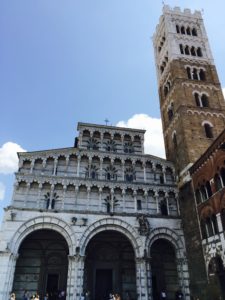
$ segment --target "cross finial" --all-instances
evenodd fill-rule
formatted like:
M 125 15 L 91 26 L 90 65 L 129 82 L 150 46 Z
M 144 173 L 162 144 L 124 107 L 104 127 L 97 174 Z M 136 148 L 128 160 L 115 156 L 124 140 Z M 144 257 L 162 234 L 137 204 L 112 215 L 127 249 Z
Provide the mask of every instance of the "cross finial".
M 106 125 L 107 126 L 109 122 L 109 120 L 107 118 L 103 121 L 105 121 Z

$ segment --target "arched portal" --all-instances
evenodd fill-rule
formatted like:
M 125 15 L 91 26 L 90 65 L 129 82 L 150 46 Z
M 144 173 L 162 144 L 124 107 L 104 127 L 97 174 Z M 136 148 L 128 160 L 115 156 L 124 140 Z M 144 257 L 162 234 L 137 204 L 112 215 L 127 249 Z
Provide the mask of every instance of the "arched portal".
M 31 233 L 24 239 L 19 248 L 19 257 L 16 264 L 13 286 L 13 290 L 16 294 L 19 300 L 22 295 L 24 288 L 28 291 L 30 295 L 37 292 L 39 293 L 42 299 L 45 293 L 49 292 L 49 300 L 55 300 L 60 290 L 61 291 L 66 291 L 67 284 L 68 262 L 68 255 L 69 251 L 67 243 L 63 236 L 54 230 L 43 229 L 41 230 L 37 230 Z
M 111 292 L 120 294 L 124 300 L 127 296 L 132 299 L 136 299 L 136 282 L 135 259 L 134 250 L 131 243 L 125 235 L 119 232 L 112 230 L 105 230 L 95 235 L 89 242 L 86 248 L 85 255 L 86 256 L 84 274 L 84 291 L 90 291 L 90 299 L 95 300 L 104 300 L 109 299 L 109 293 Z
M 225 284 L 224 286 L 225 280 L 225 271 L 221 257 L 218 255 L 217 255 L 210 260 L 208 267 L 208 273 L 210 288 L 211 298 L 223 299 L 224 300 L 225 298 Z
M 177 268 L 175 250 L 171 242 L 165 239 L 161 238 L 154 241 L 152 245 L 150 250 L 151 256 L 152 278 L 152 288 L 153 300 L 157 300 L 161 299 L 159 294 L 164 291 L 166 294 L 168 299 L 174 299 L 176 291 L 179 289 L 179 284 Z

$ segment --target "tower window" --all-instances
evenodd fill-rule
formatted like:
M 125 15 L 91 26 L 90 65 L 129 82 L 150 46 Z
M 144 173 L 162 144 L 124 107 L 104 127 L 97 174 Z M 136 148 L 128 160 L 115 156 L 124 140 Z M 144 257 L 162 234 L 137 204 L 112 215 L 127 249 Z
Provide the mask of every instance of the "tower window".
M 214 176 L 214 180 L 215 186 L 216 191 L 218 191 L 222 188 L 222 184 L 220 176 L 217 174 Z
M 197 55 L 198 57 L 202 57 L 203 55 L 202 56 L 202 51 L 200 47 L 198 47 L 197 50 Z
M 202 203 L 201 202 L 201 194 L 198 188 L 195 193 L 197 205 L 198 204 Z
M 206 123 L 205 125 L 204 123 L 205 135 L 207 138 L 213 138 L 213 134 L 212 127 L 211 125 Z
M 192 46 L 191 49 L 191 54 L 192 56 L 196 56 L 195 47 Z
M 209 197 L 213 196 L 212 195 L 212 192 L 210 183 L 208 180 L 206 183 L 206 188 L 208 196 Z
M 200 101 L 200 97 L 198 93 L 195 93 L 194 95 L 196 103 L 196 104 L 199 108 L 201 106 Z
M 186 46 L 185 49 L 185 53 L 186 55 L 190 55 L 189 46 Z
M 202 108 L 203 107 L 208 107 L 209 106 L 208 102 L 208 98 L 204 93 L 201 97 Z
M 180 33 L 180 29 L 178 25 L 176 25 L 176 29 L 177 33 Z
M 187 35 L 191 35 L 191 32 L 189 27 L 187 27 L 186 31 Z
M 192 31 L 192 36 L 197 36 L 197 32 L 196 28 L 193 28 Z
M 183 54 L 184 54 L 184 52 L 183 45 L 181 44 L 179 45 L 180 49 L 180 53 Z
M 175 131 L 172 137 L 173 142 L 175 150 L 177 147 L 177 141 L 176 134 Z
M 185 29 L 183 25 L 181 28 L 181 34 L 185 34 Z
M 203 69 L 200 69 L 199 76 L 200 80 L 205 81 L 206 77 L 205 79 L 205 73 Z
M 142 210 L 142 204 L 141 200 L 137 200 L 137 210 Z
M 189 67 L 185 70 L 187 71 L 188 79 L 192 79 L 191 73 L 191 69 Z
M 194 68 L 192 72 L 192 76 L 194 80 L 198 80 L 198 73 L 196 68 Z

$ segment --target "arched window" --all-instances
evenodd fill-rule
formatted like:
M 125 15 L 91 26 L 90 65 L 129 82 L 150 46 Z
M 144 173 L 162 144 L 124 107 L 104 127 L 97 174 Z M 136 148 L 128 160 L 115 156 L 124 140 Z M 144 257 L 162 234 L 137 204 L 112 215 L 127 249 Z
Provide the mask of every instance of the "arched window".
M 206 186 L 208 197 L 211 197 L 212 196 L 212 192 L 210 183 L 208 180 L 206 183 Z
M 202 56 L 202 51 L 200 47 L 198 47 L 197 50 L 197 55 L 198 57 L 202 57 L 203 55 Z
M 181 44 L 179 45 L 180 49 L 180 53 L 183 54 L 184 54 L 184 52 L 183 45 Z
M 206 190 L 204 186 L 200 186 L 202 187 L 200 189 L 203 201 L 207 200 L 208 197 L 207 196 Z
M 211 218 L 211 220 L 213 228 L 214 234 L 218 234 L 219 232 L 218 226 L 217 219 L 216 215 L 212 215 Z
M 183 25 L 181 28 L 181 34 L 185 34 L 185 29 Z
M 214 235 L 214 231 L 211 218 L 210 217 L 206 218 L 205 224 L 206 222 L 207 233 L 208 237 L 213 236 Z
M 222 168 L 220 172 L 221 177 L 223 186 L 225 186 L 225 168 Z
M 200 97 L 198 93 L 195 93 L 194 95 L 196 104 L 199 108 L 201 106 L 200 99 Z
M 187 27 L 186 31 L 187 35 L 191 35 L 190 27 Z
M 137 210 L 142 210 L 142 204 L 141 200 L 137 200 Z
M 166 97 L 169 91 L 168 87 L 166 86 L 164 86 L 164 96 Z
M 205 71 L 202 69 L 200 69 L 199 76 L 200 80 L 205 81 L 206 79 L 205 75 Z
M 199 79 L 198 76 L 198 72 L 196 68 L 193 68 L 192 75 L 194 80 L 198 80 Z
M 163 73 L 164 69 L 164 67 L 162 66 L 160 67 L 161 75 Z
M 168 109 L 168 110 L 167 114 L 168 112 L 168 117 L 169 121 L 171 121 L 174 115 L 173 104 L 172 102 Z
M 172 138 L 175 150 L 177 147 L 177 139 L 175 131 L 172 136 Z
M 192 45 L 191 50 L 191 54 L 192 56 L 196 56 L 195 46 L 194 48 Z
M 213 138 L 213 134 L 212 127 L 210 124 L 206 123 L 205 125 L 204 123 L 205 135 L 207 138 Z
M 166 199 L 165 199 L 161 201 L 160 204 L 160 210 L 162 215 L 164 216 L 168 216 L 168 211 L 167 206 Z
M 202 237 L 202 239 L 206 239 L 207 237 L 206 225 L 204 220 L 201 220 L 200 222 Z
M 159 53 L 161 51 L 161 47 L 159 45 L 158 50 Z
M 180 33 L 180 29 L 178 25 L 176 25 L 176 32 L 179 33 Z
M 185 46 L 185 50 L 184 50 L 186 55 L 190 55 L 190 53 L 189 46 Z
M 194 27 L 192 30 L 192 36 L 197 36 L 197 31 Z
M 203 107 L 209 107 L 208 100 L 208 99 L 207 95 L 203 94 L 201 97 L 202 108 Z
M 215 174 L 214 179 L 215 187 L 216 191 L 218 191 L 222 188 L 222 184 L 221 179 L 219 175 L 220 174 Z
M 196 199 L 197 204 L 200 204 L 202 200 L 201 198 L 201 194 L 198 188 L 195 193 Z
M 188 67 L 186 68 L 188 79 L 192 79 L 191 72 L 191 71 L 190 67 Z

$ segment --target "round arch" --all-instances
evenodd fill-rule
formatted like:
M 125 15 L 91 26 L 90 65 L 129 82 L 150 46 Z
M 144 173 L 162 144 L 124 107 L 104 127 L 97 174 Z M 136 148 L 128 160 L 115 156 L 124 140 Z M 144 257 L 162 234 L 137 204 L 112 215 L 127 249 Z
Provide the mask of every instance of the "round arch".
M 132 245 L 134 250 L 135 254 L 136 257 L 140 257 L 142 245 L 140 237 L 139 237 L 137 232 L 132 226 L 125 222 L 119 219 L 103 219 L 94 223 L 88 227 L 81 237 L 80 242 L 79 241 L 80 247 L 81 255 L 85 255 L 85 250 L 88 244 L 92 237 L 96 235 L 98 233 L 107 230 L 112 230 L 117 231 L 123 234 L 128 238 Z
M 44 229 L 54 230 L 55 231 L 61 234 L 65 239 L 68 245 L 69 251 L 69 255 L 73 255 L 75 252 L 76 238 L 74 233 L 69 225 L 64 221 L 58 218 L 50 216 L 42 216 L 40 217 L 32 218 L 20 226 L 19 228 L 13 236 L 9 244 L 9 249 L 10 249 L 12 253 L 17 254 L 20 246 L 23 240 L 31 233 L 37 230 Z
M 186 257 L 184 249 L 184 245 L 180 238 L 174 231 L 170 229 L 165 227 L 160 227 L 162 228 L 157 228 L 151 231 L 150 235 L 149 236 L 146 240 L 146 248 L 150 255 L 150 250 L 152 245 L 156 240 L 161 239 L 165 239 L 171 242 L 175 249 L 176 255 L 178 259 Z

